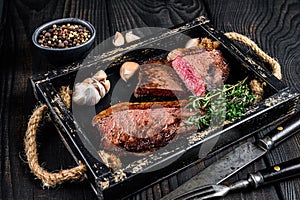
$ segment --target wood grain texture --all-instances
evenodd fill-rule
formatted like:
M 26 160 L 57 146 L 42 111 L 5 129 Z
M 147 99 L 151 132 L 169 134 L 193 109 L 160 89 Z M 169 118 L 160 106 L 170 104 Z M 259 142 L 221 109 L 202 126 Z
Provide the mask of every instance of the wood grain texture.
M 63 17 L 76 17 L 88 20 L 95 26 L 97 33 L 96 44 L 113 35 L 117 31 L 126 31 L 134 28 L 147 27 L 161 27 L 168 28 L 191 20 L 200 15 L 207 15 L 218 30 L 225 31 L 235 31 L 248 36 L 270 55 L 278 60 L 283 70 L 283 81 L 300 92 L 300 26 L 300 2 L 296 0 L 246 0 L 236 1 L 214 0 L 168 0 L 163 1 L 153 0 L 140 1 L 136 0 L 106 0 L 43 0 L 17 0 L 11 1 L 5 0 L 4 5 L 4 15 L 1 19 L 0 40 L 1 53 L 0 110 L 1 131 L 0 136 L 0 156 L 1 160 L 0 169 L 0 199 L 97 199 L 87 181 L 76 183 L 64 184 L 53 189 L 43 189 L 40 182 L 30 172 L 24 158 L 23 139 L 29 117 L 36 104 L 28 79 L 33 73 L 40 73 L 59 67 L 48 62 L 43 56 L 39 56 L 34 50 L 31 43 L 31 35 L 36 27 L 50 20 Z M 55 128 L 50 122 L 39 129 L 38 138 L 40 163 L 49 170 L 65 169 L 76 165 L 61 141 Z M 300 199 L 300 181 L 298 177 L 293 179 L 276 184 L 254 191 L 230 194 L 225 199 L 280 199 L 289 200 Z M 245 177 L 247 172 L 252 172 L 272 164 L 300 156 L 300 135 L 298 134 L 274 150 L 263 159 L 248 167 L 225 182 L 228 183 Z M 131 199 L 157 199 L 171 191 L 197 173 L 205 166 L 203 162 L 152 186 L 132 197 Z M 213 159 L 218 159 L 219 155 Z
M 299 22 L 299 1 L 279 1 L 275 4 L 270 1 L 265 1 L 260 3 L 260 7 L 256 2 L 239 3 L 241 4 L 228 3 L 226 7 L 220 7 L 221 1 L 210 4 L 211 6 L 207 11 L 213 20 L 215 25 L 226 32 L 229 31 L 236 31 L 245 34 L 251 38 L 263 49 L 270 55 L 278 60 L 282 67 L 283 75 L 283 82 L 299 91 L 299 62 L 299 43 L 300 41 Z M 285 144 L 278 147 L 266 156 L 269 165 L 284 161 L 299 156 L 299 150 L 294 151 L 300 147 L 296 144 L 299 139 L 299 135 L 297 135 L 285 143 Z M 276 190 L 280 190 L 279 194 L 282 199 L 299 199 L 299 185 L 297 180 L 291 180 L 275 185 Z M 238 16 L 248 16 L 243 18 Z M 290 190 L 287 191 L 287 186 Z
M 217 28 L 221 29 L 225 32 L 234 31 L 241 33 L 248 36 L 253 40 L 266 52 L 277 60 L 280 64 L 282 68 L 283 78 L 283 82 L 297 91 L 300 92 L 299 80 L 300 76 L 299 72 L 300 54 L 299 50 L 300 38 L 299 25 L 300 21 L 299 17 L 300 3 L 299 1 L 275 1 L 247 1 L 238 3 L 223 1 L 225 2 L 215 1 L 214 3 L 210 1 L 207 10 L 208 14 Z M 293 158 L 299 156 L 299 146 L 296 141 L 299 141 L 299 134 L 289 140 L 284 144 L 279 146 L 266 156 L 266 160 L 269 166 L 276 163 L 285 161 Z M 291 180 L 275 185 L 275 187 L 281 199 L 299 199 L 299 180 Z M 227 6 L 220 6 L 225 4 Z
M 281 1 L 262 1 L 264 2 L 258 1 L 240 1 L 240 3 L 224 1 L 209 1 L 207 9 L 208 15 L 212 20 L 213 24 L 219 29 L 225 32 L 236 31 L 249 37 L 253 40 L 267 53 L 278 61 L 281 65 L 283 69 L 283 80 L 286 84 L 295 88 L 299 91 L 299 81 L 295 81 L 299 78 L 299 56 L 300 53 L 298 48 L 300 43 L 300 15 L 299 11 L 300 7 L 300 2 L 296 0 L 288 1 L 281 0 Z
M 200 162 L 200 163 L 181 172 L 176 176 L 177 180 L 176 184 L 180 185 L 185 182 L 189 180 L 189 178 L 195 175 L 200 172 L 206 166 L 217 160 L 222 157 L 233 149 L 240 145 L 240 143 L 238 143 L 229 148 L 225 149 L 221 152 L 215 155 L 214 157 L 210 158 L 204 162 Z M 238 193 L 229 194 L 225 197 L 222 199 L 275 199 L 279 199 L 278 194 L 277 196 L 276 189 L 272 186 L 270 186 L 270 187 L 262 189 L 249 191 L 245 192 L 236 192 Z M 222 184 L 228 185 L 238 180 L 247 178 L 247 174 L 250 173 L 257 171 L 258 169 L 262 169 L 266 167 L 265 163 L 263 159 L 258 159 L 260 160 L 256 161 L 254 165 L 250 165 L 223 182 Z M 248 138 L 247 141 L 254 141 L 254 138 Z M 174 178 L 175 177 L 171 177 L 169 180 Z M 168 185 L 171 188 L 172 184 Z M 173 189 L 169 189 L 172 191 Z
M 35 178 L 30 172 L 24 158 L 24 152 L 23 139 L 29 117 L 36 103 L 28 79 L 33 73 L 41 73 L 56 67 L 50 64 L 42 58 L 32 60 L 35 52 L 32 48 L 31 41 L 31 35 L 36 27 L 43 23 L 57 18 L 66 17 L 81 17 L 87 19 L 95 17 L 93 12 L 85 15 L 84 11 L 88 11 L 93 5 L 88 4 L 82 5 L 85 9 L 76 4 L 63 1 L 47 1 L 47 3 L 39 1 L 7 1 L 7 10 L 6 23 L 3 44 L 4 52 L 1 56 L 1 66 L 5 68 L 1 70 L 1 149 L 0 153 L 1 159 L 1 194 L 0 199 L 95 199 L 95 195 L 91 189 L 89 183 L 86 181 L 76 184 L 67 184 L 59 186 L 55 189 L 43 189 L 39 180 L 35 180 Z M 72 167 L 76 165 L 69 153 L 61 141 L 55 128 L 48 122 L 45 127 L 41 128 L 38 136 L 39 152 L 40 164 L 51 171 Z M 98 40 L 104 39 L 106 36 L 99 35 Z M 100 6 L 101 1 L 95 1 L 94 4 Z
M 168 28 L 181 23 L 187 22 L 201 15 L 204 15 L 205 13 L 204 7 L 200 0 L 176 1 L 177 0 L 166 1 L 150 0 L 142 1 L 134 0 L 124 1 L 112 0 L 108 7 L 111 12 L 109 12 L 110 19 L 111 23 L 111 30 L 113 34 L 117 31 L 124 31 L 129 30 L 134 28 L 147 27 L 159 27 Z

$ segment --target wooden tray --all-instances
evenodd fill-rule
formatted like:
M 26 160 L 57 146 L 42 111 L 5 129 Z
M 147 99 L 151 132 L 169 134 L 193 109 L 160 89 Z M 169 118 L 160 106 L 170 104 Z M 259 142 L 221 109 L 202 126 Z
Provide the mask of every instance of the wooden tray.
M 242 49 L 224 36 L 222 32 L 215 30 L 208 20 L 201 16 L 189 23 L 175 27 L 169 30 L 149 36 L 110 51 L 102 53 L 101 56 L 95 56 L 92 60 L 63 67 L 43 74 L 32 75 L 31 80 L 36 98 L 42 102 L 47 104 L 50 109 L 51 117 L 57 128 L 64 143 L 77 162 L 82 161 L 87 167 L 87 176 L 95 192 L 99 198 L 117 199 L 126 197 L 185 168 L 191 164 L 199 161 L 199 151 L 202 146 L 212 141 L 216 143 L 206 156 L 209 156 L 239 141 L 256 133 L 264 127 L 286 117 L 294 112 L 299 98 L 299 94 L 290 90 L 268 70 L 267 65 L 258 61 L 254 56 L 243 53 Z M 108 75 L 112 77 L 118 72 L 120 65 L 126 61 L 141 61 L 166 55 L 166 51 L 154 49 L 159 45 L 163 49 L 172 49 L 174 45 L 184 44 L 187 38 L 181 35 L 192 37 L 207 37 L 220 42 L 222 52 L 231 65 L 231 81 L 241 80 L 245 77 L 255 78 L 266 83 L 264 99 L 259 103 L 251 107 L 242 118 L 224 126 L 221 130 L 207 130 L 207 136 L 203 138 L 196 137 L 203 133 L 194 133 L 187 135 L 186 140 L 172 144 L 151 153 L 139 155 L 129 153 L 120 155 L 121 161 L 127 160 L 120 169 L 113 171 L 103 162 L 98 153 L 101 148 L 99 135 L 90 126 L 90 117 L 75 118 L 71 109 L 67 108 L 58 94 L 61 86 L 68 86 L 73 87 L 78 70 L 105 70 Z M 111 95 L 107 95 L 105 103 L 92 108 L 97 112 L 109 106 L 112 101 Z

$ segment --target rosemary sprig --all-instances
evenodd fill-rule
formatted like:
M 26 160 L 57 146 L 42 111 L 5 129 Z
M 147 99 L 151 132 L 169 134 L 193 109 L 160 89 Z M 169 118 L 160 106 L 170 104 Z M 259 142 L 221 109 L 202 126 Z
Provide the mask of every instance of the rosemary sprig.
M 246 107 L 252 104 L 256 97 L 252 92 L 246 83 L 246 79 L 245 79 L 234 85 L 224 84 L 222 88 L 209 91 L 205 96 L 191 96 L 190 98 L 191 102 L 186 106 L 192 111 L 198 111 L 197 113 L 189 117 L 188 122 L 189 124 L 196 125 L 199 129 L 209 125 L 213 126 L 216 125 L 220 125 L 226 120 L 233 121 L 241 117 L 245 111 Z

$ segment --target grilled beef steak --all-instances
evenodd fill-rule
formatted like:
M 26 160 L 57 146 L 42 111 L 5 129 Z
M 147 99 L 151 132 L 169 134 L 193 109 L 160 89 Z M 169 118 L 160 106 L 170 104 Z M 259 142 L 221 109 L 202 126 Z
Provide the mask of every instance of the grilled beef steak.
M 178 76 L 173 68 L 169 66 L 157 63 L 152 63 L 150 64 L 144 64 L 140 66 L 139 76 L 139 80 L 134 93 L 134 96 L 138 98 L 147 96 L 154 97 L 177 97 L 181 98 L 188 95 L 187 90 L 183 83 Z
M 223 84 L 227 77 L 229 73 L 229 68 L 225 60 L 222 55 L 221 51 L 214 49 L 208 49 L 200 47 L 194 47 L 192 48 L 179 48 L 172 51 L 168 54 L 168 60 L 172 61 L 172 65 L 181 79 L 182 79 L 186 86 L 194 95 L 199 96 L 205 95 L 206 90 L 210 90 L 214 88 L 219 88 Z
M 184 106 L 189 102 L 185 100 L 181 100 L 179 101 L 155 102 L 129 103 L 131 102 L 126 102 L 117 104 L 101 112 L 94 117 L 93 122 L 93 126 L 96 126 L 102 134 L 103 143 L 110 142 L 129 151 L 138 152 L 152 150 L 156 148 L 164 146 L 179 133 L 184 132 L 189 132 L 197 130 L 197 126 L 185 126 L 185 122 L 192 113 Z

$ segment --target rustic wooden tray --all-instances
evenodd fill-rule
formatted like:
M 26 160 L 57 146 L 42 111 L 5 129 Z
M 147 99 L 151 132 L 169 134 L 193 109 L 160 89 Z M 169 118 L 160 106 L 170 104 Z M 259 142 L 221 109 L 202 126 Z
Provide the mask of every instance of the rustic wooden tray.
M 299 94 L 290 90 L 268 70 L 268 66 L 260 62 L 252 55 L 245 54 L 242 49 L 227 38 L 219 31 L 214 29 L 210 22 L 203 17 L 199 17 L 189 23 L 173 28 L 162 33 L 157 33 L 137 41 L 94 57 L 90 61 L 63 67 L 43 74 L 38 74 L 31 77 L 32 84 L 37 99 L 47 104 L 50 109 L 51 117 L 57 128 L 64 143 L 77 162 L 82 161 L 87 167 L 86 175 L 99 199 L 105 198 L 116 199 L 128 196 L 156 182 L 181 170 L 194 163 L 199 161 L 199 150 L 203 145 L 215 140 L 215 146 L 206 154 L 209 156 L 255 133 L 264 127 L 286 117 L 294 112 L 299 98 Z M 202 130 L 209 132 L 205 138 L 196 138 L 202 133 L 192 133 L 180 142 L 173 143 L 151 153 L 139 155 L 129 153 L 120 155 L 121 159 L 124 163 L 120 169 L 113 171 L 103 162 L 98 153 L 101 148 L 99 136 L 90 126 L 90 118 L 84 117 L 76 120 L 71 109 L 67 108 L 59 96 L 60 86 L 68 86 L 73 87 L 78 70 L 104 69 L 108 75 L 112 77 L 117 73 L 121 64 L 126 61 L 139 61 L 166 55 L 166 51 L 161 51 L 149 48 L 158 44 L 170 49 L 175 44 L 184 44 L 186 39 L 179 36 L 183 34 L 192 37 L 208 37 L 221 43 L 222 52 L 232 67 L 231 72 L 231 81 L 241 80 L 245 77 L 255 78 L 266 83 L 264 99 L 253 107 L 240 119 L 228 124 L 219 130 Z M 94 107 L 97 113 L 111 104 L 111 95 L 107 95 L 105 104 Z M 138 48 L 140 50 L 129 51 Z

